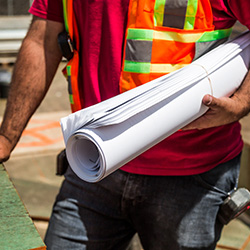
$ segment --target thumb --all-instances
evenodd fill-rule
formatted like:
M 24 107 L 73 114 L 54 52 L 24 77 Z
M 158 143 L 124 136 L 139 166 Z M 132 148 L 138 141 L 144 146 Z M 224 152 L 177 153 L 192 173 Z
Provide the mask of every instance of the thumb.
M 202 100 L 202 103 L 208 107 L 210 107 L 208 108 L 214 107 L 219 105 L 219 99 L 216 98 L 211 95 L 208 94 L 204 96 Z

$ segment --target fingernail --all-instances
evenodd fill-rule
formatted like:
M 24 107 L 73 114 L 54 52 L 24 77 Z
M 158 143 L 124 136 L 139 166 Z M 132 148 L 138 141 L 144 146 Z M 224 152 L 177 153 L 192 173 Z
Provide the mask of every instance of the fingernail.
M 210 105 L 212 102 L 212 96 L 211 95 L 207 95 L 206 98 L 205 102 L 206 100 L 206 105 Z

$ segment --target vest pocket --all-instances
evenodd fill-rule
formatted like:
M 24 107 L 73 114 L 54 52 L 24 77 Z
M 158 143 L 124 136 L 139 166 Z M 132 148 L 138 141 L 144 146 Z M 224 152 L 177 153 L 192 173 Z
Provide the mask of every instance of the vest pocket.
M 188 4 L 188 0 L 156 0 L 155 3 L 154 10 L 154 14 L 155 26 L 166 27 L 178 29 L 184 29 L 185 27 L 187 17 L 190 18 L 194 19 L 195 17 L 196 11 L 193 10 L 197 9 L 197 2 L 193 3 L 192 4 L 191 9 Z M 190 10 L 192 10 L 192 14 L 191 12 Z
M 175 29 L 182 30 L 188 30 L 205 29 L 209 29 L 213 28 L 213 17 L 211 8 L 209 0 L 202 0 L 204 1 L 198 0 L 154 0 L 154 7 L 147 2 L 150 0 L 145 0 L 144 5 L 144 11 L 150 12 L 149 11 L 153 12 L 154 26 L 157 27 L 162 27 Z
M 182 29 L 184 29 L 186 16 L 187 9 L 187 5 L 188 1 L 186 0 L 167 0 L 164 7 L 164 13 L 163 22 L 162 26 L 167 27 Z

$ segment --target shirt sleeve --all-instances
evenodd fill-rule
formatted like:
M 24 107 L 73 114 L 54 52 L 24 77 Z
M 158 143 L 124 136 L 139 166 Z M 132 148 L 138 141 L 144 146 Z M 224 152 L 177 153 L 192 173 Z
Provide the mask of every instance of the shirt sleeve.
M 32 5 L 29 11 L 31 14 L 41 18 L 53 21 L 62 22 L 64 21 L 63 16 L 63 11 L 62 0 L 34 0 Z
M 250 1 L 248 0 L 226 0 L 227 4 L 231 12 L 234 16 L 240 23 L 244 25 L 249 29 L 250 29 Z

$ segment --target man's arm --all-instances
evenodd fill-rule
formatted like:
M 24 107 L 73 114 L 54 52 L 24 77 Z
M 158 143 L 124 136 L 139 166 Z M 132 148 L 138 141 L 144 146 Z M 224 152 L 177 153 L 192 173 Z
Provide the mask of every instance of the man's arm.
M 192 122 L 183 128 L 183 130 L 194 129 L 202 129 L 219 126 L 231 123 L 239 120 L 245 116 L 250 112 L 250 70 L 245 79 L 238 90 L 230 97 L 216 98 L 210 95 L 205 95 L 203 99 L 203 104 L 207 106 L 209 109 L 205 114 L 196 120 Z
M 63 29 L 63 24 L 34 17 L 26 37 L 23 42 L 16 62 L 11 83 L 5 112 L 2 124 L 0 130 L 0 162 L 8 159 L 12 150 L 13 150 L 30 118 L 40 104 L 48 90 L 57 69 L 59 63 L 62 57 L 60 50 L 57 43 L 57 36 Z

